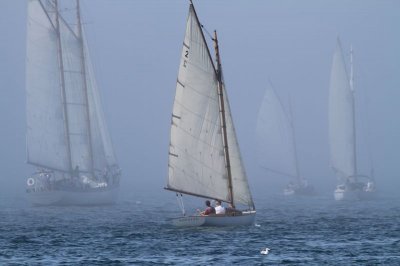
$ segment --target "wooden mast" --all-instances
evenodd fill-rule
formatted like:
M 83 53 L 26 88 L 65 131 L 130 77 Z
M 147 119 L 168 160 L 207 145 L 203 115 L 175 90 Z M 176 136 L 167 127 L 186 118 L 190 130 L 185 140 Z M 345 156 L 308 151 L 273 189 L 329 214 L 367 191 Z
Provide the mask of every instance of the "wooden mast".
M 66 136 L 66 142 L 68 156 L 69 166 L 69 172 L 71 176 L 72 174 L 73 167 L 72 164 L 71 151 L 71 147 L 68 118 L 67 101 L 65 87 L 65 82 L 64 67 L 62 51 L 61 39 L 60 26 L 59 19 L 58 2 L 59 1 L 55 0 L 55 4 L 56 24 L 57 42 L 58 44 L 58 55 L 59 59 L 60 75 L 61 83 L 62 95 L 63 109 L 65 126 Z
M 86 112 L 86 118 L 88 130 L 89 151 L 90 161 L 90 168 L 89 170 L 93 176 L 94 178 L 94 164 L 93 155 L 92 138 L 91 129 L 89 104 L 88 93 L 87 82 L 86 71 L 84 44 L 83 39 L 82 28 L 80 10 L 80 1 L 76 0 L 77 12 L 78 35 L 79 43 L 80 41 L 81 55 L 81 64 L 82 70 L 83 86 L 85 94 Z
M 227 170 L 228 178 L 228 189 L 230 198 L 230 202 L 233 208 L 235 207 L 234 203 L 232 183 L 232 177 L 230 161 L 228 143 L 226 125 L 226 119 L 224 102 L 223 89 L 221 62 L 219 52 L 218 42 L 216 30 L 214 32 L 214 44 L 216 59 L 216 69 L 218 85 L 218 91 L 219 103 L 220 113 L 222 125 L 221 124 L 222 132 L 224 149 L 226 166 Z

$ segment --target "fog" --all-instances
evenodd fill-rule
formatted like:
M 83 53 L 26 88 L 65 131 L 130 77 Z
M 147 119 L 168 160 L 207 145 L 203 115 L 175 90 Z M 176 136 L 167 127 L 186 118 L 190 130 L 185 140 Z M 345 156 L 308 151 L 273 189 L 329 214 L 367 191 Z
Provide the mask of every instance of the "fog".
M 258 197 L 280 193 L 289 179 L 268 173 L 257 164 L 255 133 L 258 112 L 264 92 L 270 81 L 285 103 L 290 95 L 295 125 L 300 171 L 316 188 L 321 194 L 331 195 L 337 180 L 329 165 L 328 126 L 328 91 L 332 57 L 338 35 L 348 56 L 351 44 L 354 50 L 354 57 L 359 163 L 360 172 L 368 173 L 371 164 L 367 154 L 372 155 L 377 187 L 382 195 L 397 195 L 400 184 L 399 166 L 400 134 L 400 30 L 400 2 L 396 0 L 316 1 L 253 1 L 203 0 L 194 2 L 200 20 L 209 32 L 217 28 L 225 79 L 239 143 L 251 188 L 257 202 Z M 109 0 L 83 0 L 82 5 L 83 19 L 107 122 L 122 172 L 121 185 L 121 196 L 139 200 L 146 195 L 173 197 L 172 193 L 163 190 L 168 174 L 168 150 L 171 113 L 189 1 Z M 0 195 L 23 197 L 25 190 L 26 179 L 35 168 L 26 164 L 25 67 L 26 45 L 26 0 L 0 0 L 0 35 Z

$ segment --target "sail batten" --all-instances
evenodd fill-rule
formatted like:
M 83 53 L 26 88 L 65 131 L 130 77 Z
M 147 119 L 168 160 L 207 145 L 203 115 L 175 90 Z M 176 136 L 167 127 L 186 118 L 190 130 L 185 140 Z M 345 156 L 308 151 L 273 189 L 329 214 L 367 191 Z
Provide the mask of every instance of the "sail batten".
M 27 63 L 26 85 L 27 97 L 27 162 L 39 167 L 61 172 L 71 173 L 72 168 L 79 167 L 79 172 L 95 174 L 93 171 L 105 171 L 107 167 L 117 165 L 116 159 L 102 110 L 100 97 L 94 77 L 93 68 L 91 64 L 83 30 L 83 28 L 77 33 L 72 30 L 70 26 L 57 10 L 57 2 L 34 0 L 28 0 Z M 78 11 L 77 19 L 80 25 L 80 15 Z
M 226 202 L 232 203 L 229 187 L 229 182 L 225 157 L 223 135 L 221 124 L 220 101 L 218 93 L 219 82 L 216 69 L 195 11 L 192 5 L 190 5 L 182 51 L 176 87 L 176 91 L 172 113 L 170 138 L 167 189 L 181 193 L 200 197 L 217 199 Z M 237 187 L 238 203 L 253 206 L 249 189 L 241 163 L 240 154 L 238 154 L 239 159 L 234 162 L 237 168 L 233 182 L 233 187 Z M 227 127 L 230 142 L 238 144 L 229 110 L 228 114 L 230 123 Z M 229 105 L 225 97 L 222 103 Z M 233 148 L 233 152 L 239 153 L 239 149 Z M 226 95 L 225 87 L 221 88 Z M 244 185 L 246 189 L 242 189 Z

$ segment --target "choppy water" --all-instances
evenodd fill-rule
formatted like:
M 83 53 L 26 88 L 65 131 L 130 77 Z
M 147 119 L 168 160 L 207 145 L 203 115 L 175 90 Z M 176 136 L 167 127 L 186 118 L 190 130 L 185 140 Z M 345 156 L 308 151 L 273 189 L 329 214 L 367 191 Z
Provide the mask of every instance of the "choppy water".
M 156 200 L 141 202 L 122 200 L 116 205 L 104 207 L 31 207 L 23 200 L 0 198 L 0 265 L 152 265 L 156 264 L 165 265 L 183 264 L 204 265 L 214 264 L 219 265 L 231 264 L 246 265 L 372 265 L 400 265 L 400 201 L 395 199 L 383 199 L 375 201 L 336 203 L 331 198 L 293 199 L 286 199 L 279 197 L 262 199 L 256 199 L 257 211 L 256 225 L 250 227 L 177 229 L 167 224 L 166 217 L 172 217 L 179 214 L 177 204 L 173 201 L 158 205 Z M 270 255 L 260 255 L 260 249 L 270 247 Z

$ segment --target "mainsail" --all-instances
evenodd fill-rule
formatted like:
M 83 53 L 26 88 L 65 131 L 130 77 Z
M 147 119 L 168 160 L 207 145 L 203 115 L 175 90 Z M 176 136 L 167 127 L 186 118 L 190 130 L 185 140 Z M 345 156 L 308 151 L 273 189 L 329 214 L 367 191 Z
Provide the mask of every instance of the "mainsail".
M 272 88 L 268 88 L 265 92 L 264 97 L 259 112 L 256 131 L 257 145 L 257 156 L 260 165 L 270 171 L 288 176 L 297 178 L 298 176 L 295 146 L 292 126 L 289 118 L 283 107 L 283 106 L 275 92 Z
M 80 17 L 78 23 L 78 30 L 72 29 L 59 13 L 56 1 L 28 0 L 27 67 L 26 81 L 27 99 L 27 155 L 28 163 L 41 167 L 69 173 L 78 165 L 80 172 L 88 172 L 93 173 L 97 170 L 101 170 L 116 163 L 115 157 L 103 115 L 99 96 L 82 29 L 80 25 Z
M 218 199 L 223 201 L 253 206 L 253 203 L 241 159 L 225 89 L 223 88 L 224 96 L 227 138 L 229 145 L 229 153 L 231 160 L 232 185 L 234 197 L 232 202 L 229 187 L 229 180 L 226 163 L 221 122 L 218 89 L 218 77 L 198 19 L 192 5 L 190 5 L 182 51 L 172 115 L 171 135 L 169 151 L 169 176 L 166 189 L 197 196 Z
M 339 177 L 351 177 L 356 175 L 355 124 L 354 103 L 354 99 L 346 69 L 342 48 L 338 38 L 336 49 L 334 53 L 331 74 L 329 94 L 329 133 L 330 151 L 331 165 Z

